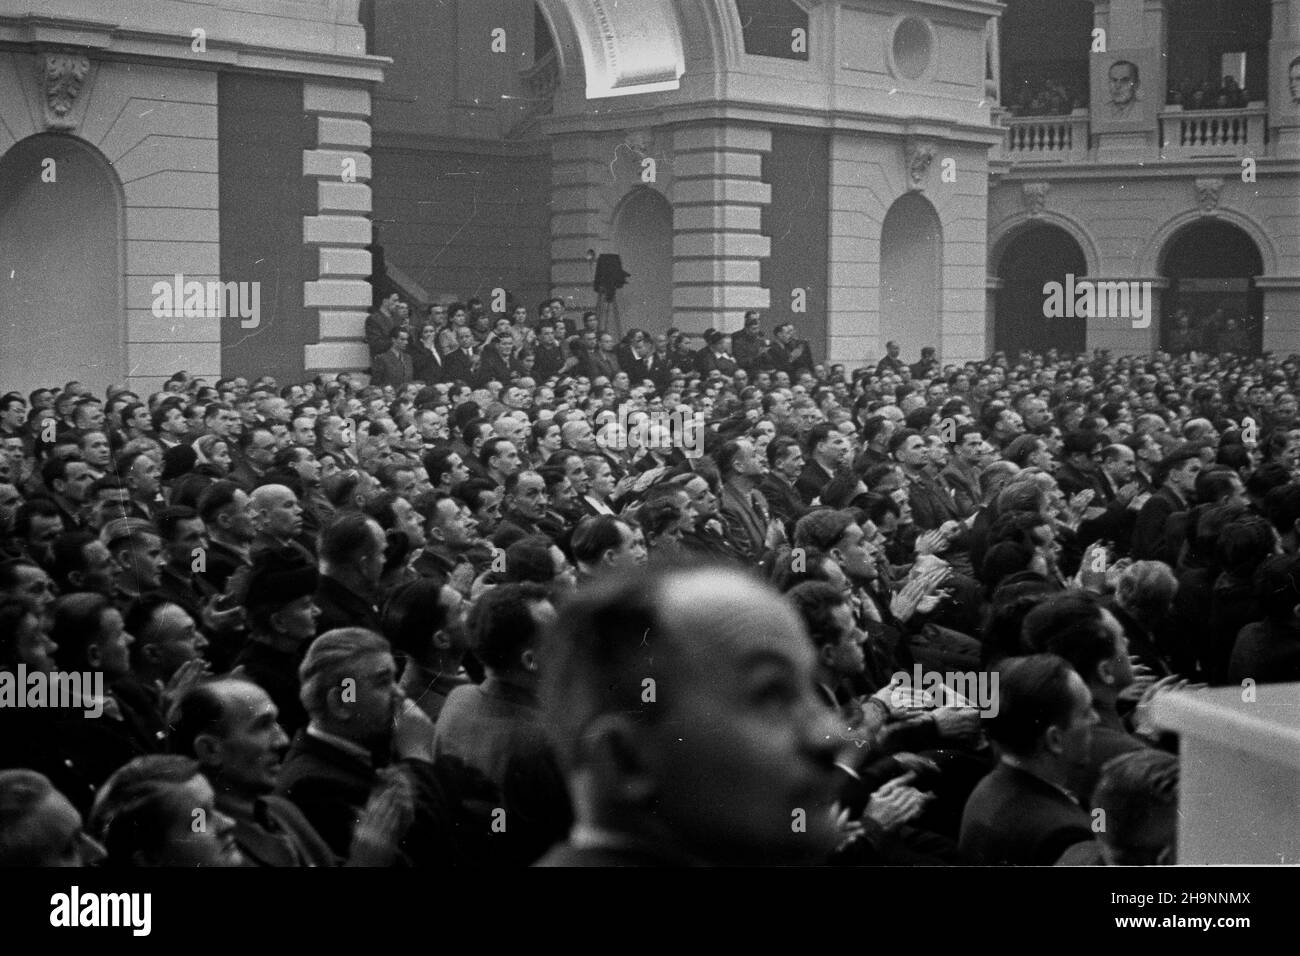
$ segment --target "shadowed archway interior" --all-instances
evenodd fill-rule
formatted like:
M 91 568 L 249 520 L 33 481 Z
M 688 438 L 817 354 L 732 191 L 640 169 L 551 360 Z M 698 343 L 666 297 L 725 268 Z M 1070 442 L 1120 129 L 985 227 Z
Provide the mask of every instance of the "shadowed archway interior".
M 996 274 L 1003 284 L 997 292 L 993 349 L 1013 355 L 1021 350 L 1045 351 L 1054 348 L 1061 352 L 1080 353 L 1086 350 L 1087 320 L 1082 318 L 1045 318 L 1044 313 L 1044 285 L 1052 281 L 1065 285 L 1070 274 L 1081 280 L 1087 273 L 1086 256 L 1076 240 L 1065 230 L 1055 225 L 1035 223 L 1017 234 L 1005 245 L 998 263 Z

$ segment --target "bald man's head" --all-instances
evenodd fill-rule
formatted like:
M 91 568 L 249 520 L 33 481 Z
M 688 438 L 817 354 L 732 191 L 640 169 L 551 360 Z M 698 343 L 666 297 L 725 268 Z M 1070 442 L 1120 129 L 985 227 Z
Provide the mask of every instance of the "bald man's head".
M 616 577 L 584 592 L 564 607 L 548 639 L 542 689 L 582 823 L 625 830 L 706 861 L 718 863 L 790 862 L 819 859 L 834 846 L 834 828 L 828 810 L 833 797 L 834 763 L 840 744 L 828 711 L 814 692 L 814 653 L 797 615 L 778 593 L 738 570 L 709 567 Z
M 254 490 L 250 498 L 250 503 L 259 530 L 281 539 L 291 538 L 301 533 L 303 525 L 301 507 L 294 492 L 286 486 L 273 484 L 259 487 Z

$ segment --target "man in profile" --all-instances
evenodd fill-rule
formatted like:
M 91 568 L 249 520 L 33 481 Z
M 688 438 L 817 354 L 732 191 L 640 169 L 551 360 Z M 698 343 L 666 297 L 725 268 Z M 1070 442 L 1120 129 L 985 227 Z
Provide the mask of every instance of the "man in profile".
M 976 786 L 967 803 L 961 820 L 960 849 L 976 865 L 1052 865 L 1073 845 L 1092 840 L 1091 818 L 1066 787 L 1070 769 L 1081 761 L 1091 746 L 1091 730 L 1098 720 L 1087 684 L 1067 661 L 1051 653 L 1009 658 L 1000 664 L 1000 706 L 997 714 L 988 720 L 987 734 L 1001 749 L 1001 762 Z
M 575 825 L 568 838 L 538 862 L 545 866 L 671 865 L 741 865 L 820 862 L 835 846 L 836 832 L 830 809 L 836 783 L 835 762 L 840 742 L 829 710 L 817 697 L 814 684 L 815 656 L 797 614 L 774 592 L 739 570 L 708 567 L 619 576 L 593 586 L 564 606 L 543 643 L 542 697 L 574 800 Z

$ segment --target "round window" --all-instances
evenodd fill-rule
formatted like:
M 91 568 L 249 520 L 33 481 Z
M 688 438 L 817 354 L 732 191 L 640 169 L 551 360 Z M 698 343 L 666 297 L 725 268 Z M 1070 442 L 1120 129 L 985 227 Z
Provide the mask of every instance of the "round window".
M 908 79 L 916 79 L 924 73 L 930 64 L 933 42 L 930 28 L 924 20 L 914 17 L 908 17 L 901 21 L 895 31 L 892 46 L 892 52 L 896 73 Z

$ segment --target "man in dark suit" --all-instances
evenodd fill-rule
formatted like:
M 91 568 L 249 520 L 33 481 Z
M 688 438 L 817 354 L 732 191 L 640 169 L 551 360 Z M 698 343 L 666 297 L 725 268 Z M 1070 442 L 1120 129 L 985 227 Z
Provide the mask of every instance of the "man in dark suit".
M 537 380 L 543 382 L 559 374 L 567 358 L 563 345 L 557 341 L 553 325 L 543 322 L 538 329 L 538 341 L 533 349 L 535 358 L 534 373 Z
M 973 423 L 956 427 L 951 445 L 952 453 L 950 463 L 940 472 L 940 479 L 951 492 L 958 516 L 964 519 L 973 515 L 981 503 L 980 469 L 978 463 L 983 454 L 985 435 L 982 427 Z
M 849 451 L 849 443 L 845 435 L 829 423 L 819 422 L 810 429 L 805 443 L 808 460 L 795 484 L 795 488 L 803 498 L 805 504 L 810 505 L 819 497 L 827 484 L 844 463 Z
M 1134 480 L 1135 468 L 1135 457 L 1132 449 L 1122 443 L 1105 446 L 1101 453 L 1101 464 L 1097 483 L 1100 493 L 1094 503 L 1104 509 L 1101 514 L 1090 517 L 1080 525 L 1079 537 L 1084 541 L 1105 540 L 1115 543 L 1117 554 L 1127 554 L 1130 550 L 1133 529 L 1139 509 L 1146 501 L 1146 497 L 1139 497 L 1140 485 Z
M 489 836 L 470 852 L 465 838 L 491 833 L 488 811 L 493 796 L 482 780 L 460 773 L 453 784 L 445 774 L 451 765 L 435 766 L 432 723 L 420 708 L 402 696 L 389 643 L 376 632 L 350 627 L 324 633 L 311 644 L 301 667 L 302 698 L 311 721 L 292 743 L 277 779 L 275 792 L 293 803 L 338 858 L 354 854 L 356 831 L 370 800 L 387 790 L 397 789 L 399 804 L 409 800 L 413 806 L 412 822 L 403 834 L 391 834 L 393 862 L 414 865 L 444 865 L 467 862 L 487 851 Z
M 1102 492 L 1099 469 L 1092 455 L 1105 438 L 1096 431 L 1073 431 L 1066 435 L 1062 444 L 1062 454 L 1065 460 L 1054 474 L 1061 491 L 1069 498 L 1085 490 L 1091 490 L 1099 496 Z
M 1027 646 L 1039 651 L 1058 655 L 1070 663 L 1087 685 L 1100 721 L 1092 729 L 1089 746 L 1068 772 L 1065 786 L 1086 806 L 1090 808 L 1093 791 L 1104 765 L 1116 756 L 1147 747 L 1149 743 L 1129 732 L 1121 720 L 1117 708 L 1120 694 L 1134 683 L 1128 639 L 1122 626 L 1113 614 L 1086 592 L 1067 592 L 1045 600 L 1028 614 L 1023 625 L 1023 640 Z
M 1171 452 L 1160 465 L 1166 476 L 1163 485 L 1143 506 L 1138 515 L 1132 536 L 1132 556 L 1137 560 L 1161 560 L 1173 567 L 1177 565 L 1178 554 L 1168 533 L 1171 517 L 1176 513 L 1186 511 L 1195 503 L 1193 497 L 1196 478 L 1204 467 L 1198 449 L 1189 445 L 1183 445 Z
M 321 574 L 316 593 L 316 603 L 321 612 L 316 630 L 321 633 L 337 628 L 355 626 L 381 632 L 379 581 L 382 575 L 386 542 L 385 534 L 377 522 L 362 513 L 348 513 L 338 519 L 326 529 L 321 542 Z
M 720 511 L 729 539 L 747 562 L 756 563 L 768 547 L 770 512 L 766 501 L 756 487 L 763 469 L 750 441 L 742 440 L 727 442 L 713 454 L 722 478 Z
M 365 323 L 364 332 L 366 340 L 372 359 L 390 348 L 392 332 L 398 327 L 399 322 L 395 309 L 401 300 L 396 292 L 386 297 L 375 311 L 369 315 Z
M 411 356 L 407 351 L 409 343 L 409 331 L 403 328 L 398 328 L 392 332 L 390 348 L 379 355 L 372 357 L 372 384 L 381 386 L 388 385 L 399 387 L 414 379 L 414 365 Z
M 830 710 L 818 701 L 814 681 L 815 653 L 796 613 L 779 595 L 740 569 L 660 569 L 596 582 L 567 603 L 542 647 L 542 697 L 574 798 L 576 823 L 568 838 L 539 861 L 542 866 L 747 865 L 820 862 L 837 843 L 830 809 L 838 782 L 835 761 L 841 745 Z M 785 703 L 774 708 L 767 693 L 741 693 L 761 673 Z
M 473 332 L 466 325 L 456 329 L 457 349 L 444 357 L 444 368 L 447 381 L 470 383 L 473 378 L 477 362 L 474 352 L 474 339 Z
M 1068 769 L 1090 747 L 1091 729 L 1098 719 L 1088 687 L 1069 663 L 1053 654 L 1004 659 L 999 674 L 999 709 L 988 721 L 987 733 L 1002 749 L 1000 764 L 976 786 L 965 806 L 960 827 L 960 849 L 972 862 L 981 865 L 1052 865 L 1071 845 L 1092 840 L 1091 818 L 1066 789 Z
M 925 438 L 913 429 L 901 429 L 890 440 L 890 451 L 904 470 L 908 483 L 909 500 L 916 526 L 923 530 L 935 530 L 960 517 L 952 491 L 936 477 L 930 469 L 928 445 Z
M 785 437 L 777 437 L 770 442 L 766 452 L 770 469 L 763 477 L 758 487 L 770 507 L 772 515 L 784 522 L 788 534 L 792 531 L 794 524 L 808 510 L 794 484 L 798 479 L 805 465 L 802 447 L 796 439 Z
M 776 327 L 774 334 L 775 342 L 759 356 L 757 367 L 768 369 L 775 372 L 786 372 L 792 378 L 801 371 L 812 371 L 813 365 L 811 350 L 808 342 L 796 338 L 794 324 L 786 323 Z
M 478 366 L 474 371 L 471 383 L 478 388 L 484 388 L 493 380 L 505 386 L 511 382 L 510 367 L 510 359 L 513 346 L 512 341 L 509 337 L 499 337 L 484 345 Z
M 435 757 L 454 757 L 495 784 L 499 799 L 500 826 L 498 832 L 502 863 L 530 864 L 566 835 L 573 819 L 569 799 L 537 698 L 538 673 L 544 663 L 537 647 L 541 629 L 555 617 L 546 589 L 539 585 L 505 583 L 481 596 L 469 620 L 471 646 L 488 674 L 483 684 L 452 689 L 435 725 L 433 748 Z

